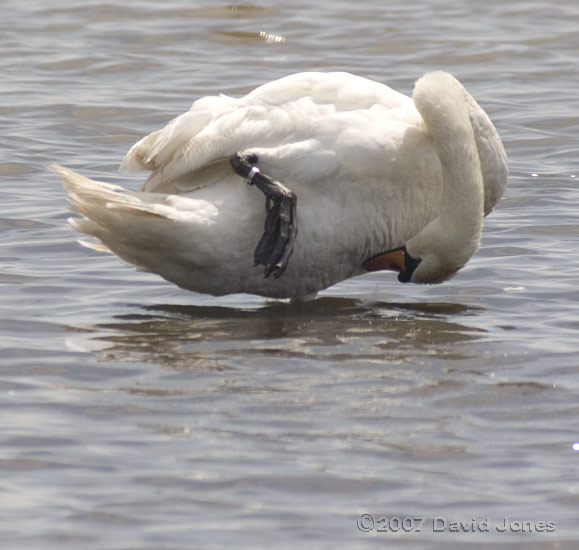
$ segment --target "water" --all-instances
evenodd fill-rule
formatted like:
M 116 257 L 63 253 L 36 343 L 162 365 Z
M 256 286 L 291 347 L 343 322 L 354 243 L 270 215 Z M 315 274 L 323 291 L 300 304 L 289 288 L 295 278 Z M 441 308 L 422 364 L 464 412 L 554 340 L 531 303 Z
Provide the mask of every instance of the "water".
M 404 2 L 319 0 L 228 5 L 220 2 L 153 1 L 21 2 L 6 1 L 1 15 L 0 192 L 0 381 L 2 425 L 0 455 L 0 539 L 2 548 L 118 550 L 360 548 L 460 549 L 464 548 L 571 549 L 579 538 L 579 453 L 572 448 L 579 439 L 579 286 L 578 94 L 579 6 L 573 2 Z M 330 288 L 314 303 L 293 306 L 241 295 L 217 299 L 186 292 L 76 244 L 65 196 L 46 165 L 56 161 L 89 175 L 136 187 L 140 176 L 114 173 L 129 146 L 208 93 L 240 94 L 265 81 L 301 70 L 347 70 L 385 82 L 408 94 L 422 72 L 439 68 L 455 73 L 491 115 L 504 140 L 510 160 L 510 185 L 500 207 L 486 220 L 483 247 L 454 280 L 436 287 L 402 286 L 390 274 L 370 274 Z

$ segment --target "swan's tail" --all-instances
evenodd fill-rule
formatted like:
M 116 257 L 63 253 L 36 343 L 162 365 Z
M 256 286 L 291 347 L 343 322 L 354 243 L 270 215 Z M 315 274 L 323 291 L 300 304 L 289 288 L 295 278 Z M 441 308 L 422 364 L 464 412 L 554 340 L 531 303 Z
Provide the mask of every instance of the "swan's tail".
M 159 223 L 166 223 L 170 220 L 160 212 L 154 203 L 147 204 L 133 192 L 118 186 L 85 178 L 73 171 L 58 165 L 53 165 L 50 169 L 59 176 L 63 186 L 68 193 L 71 209 L 82 216 L 81 218 L 70 218 L 69 223 L 76 230 L 99 239 L 100 243 L 81 241 L 83 245 L 101 251 L 115 253 L 127 261 L 145 269 L 150 269 L 143 260 L 142 250 L 149 250 L 156 245 L 156 240 L 151 238 L 153 233 L 158 234 L 157 228 Z

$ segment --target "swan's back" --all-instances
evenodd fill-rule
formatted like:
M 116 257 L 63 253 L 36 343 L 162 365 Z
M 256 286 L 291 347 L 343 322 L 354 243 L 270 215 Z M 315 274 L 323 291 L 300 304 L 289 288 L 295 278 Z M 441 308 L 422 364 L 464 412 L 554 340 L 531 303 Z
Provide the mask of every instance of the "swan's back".
M 419 120 L 411 99 L 382 84 L 346 73 L 319 73 L 313 72 L 293 75 L 262 85 L 244 97 L 237 99 L 222 95 L 205 97 L 195 102 L 190 110 L 172 120 L 166 127 L 143 138 L 130 149 L 122 164 L 121 169 L 148 170 L 152 173 L 141 189 L 147 192 L 180 192 L 206 185 L 205 173 L 196 174 L 200 170 L 225 164 L 226 159 L 235 152 L 252 147 L 270 148 L 310 139 L 318 129 L 325 140 L 333 140 L 341 129 L 332 123 L 337 122 L 336 115 L 352 112 L 363 113 L 372 108 L 381 110 L 377 120 L 408 121 L 415 125 Z M 352 116 L 349 121 L 356 122 L 356 117 Z

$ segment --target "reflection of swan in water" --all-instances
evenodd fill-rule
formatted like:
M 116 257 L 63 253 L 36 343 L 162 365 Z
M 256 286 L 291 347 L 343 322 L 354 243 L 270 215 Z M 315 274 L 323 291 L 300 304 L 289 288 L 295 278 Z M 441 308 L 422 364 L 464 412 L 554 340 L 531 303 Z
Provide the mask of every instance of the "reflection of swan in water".
M 322 298 L 309 304 L 291 305 L 277 303 L 253 310 L 242 310 L 233 308 L 168 305 L 141 307 L 142 313 L 120 318 L 117 322 L 98 325 L 79 343 L 85 348 L 98 350 L 108 360 L 153 362 L 170 368 L 221 369 L 231 368 L 246 361 L 266 360 L 274 364 L 281 359 L 309 361 L 406 363 L 426 354 L 432 357 L 452 352 L 457 359 L 463 352 L 452 345 L 477 340 L 484 331 L 446 319 L 472 315 L 478 308 L 456 304 L 364 303 L 355 299 Z

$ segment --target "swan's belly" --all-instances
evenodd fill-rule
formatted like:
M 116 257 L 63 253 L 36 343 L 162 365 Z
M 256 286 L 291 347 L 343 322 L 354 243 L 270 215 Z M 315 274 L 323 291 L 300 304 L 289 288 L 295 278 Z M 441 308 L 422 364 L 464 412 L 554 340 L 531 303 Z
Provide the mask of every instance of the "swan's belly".
M 147 269 L 188 290 L 219 295 L 242 292 L 280 298 L 306 296 L 363 272 L 362 262 L 375 254 L 402 245 L 435 216 L 439 190 L 435 169 L 430 176 L 434 183 L 364 182 L 357 186 L 333 183 L 324 194 L 300 193 L 299 186 L 297 211 L 298 231 L 293 253 L 286 271 L 280 278 L 264 277 L 262 266 L 253 266 L 253 252 L 262 234 L 265 217 L 264 197 L 257 189 L 247 186 L 238 178 L 210 188 L 198 190 L 192 195 L 199 201 L 207 200 L 215 211 L 200 224 L 199 218 L 175 223 L 167 240 L 166 254 Z M 422 169 L 422 180 L 427 177 Z

